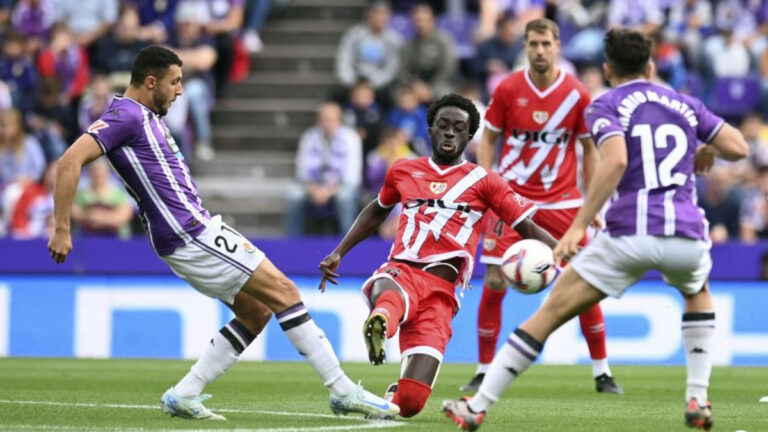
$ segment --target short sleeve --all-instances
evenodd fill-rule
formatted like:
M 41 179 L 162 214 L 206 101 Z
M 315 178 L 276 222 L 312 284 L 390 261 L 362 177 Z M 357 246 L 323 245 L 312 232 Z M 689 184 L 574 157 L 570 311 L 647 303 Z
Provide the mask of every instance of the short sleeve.
M 710 143 L 725 123 L 724 119 L 711 112 L 702 102 L 695 98 L 687 96 L 686 101 L 693 109 L 698 120 L 698 124 L 696 129 L 697 139 L 705 143 Z
M 400 164 L 396 162 L 396 163 L 392 165 L 386 174 L 384 183 L 378 195 L 378 202 L 381 207 L 388 208 L 392 207 L 400 202 L 401 197 L 397 187 L 397 181 Z
M 506 100 L 504 96 L 505 92 L 503 89 L 507 86 L 501 85 L 497 86 L 497 87 L 486 111 L 484 119 L 484 126 L 495 132 L 501 132 L 504 128 L 507 109 Z
M 624 135 L 624 131 L 614 111 L 611 107 L 609 101 L 605 98 L 600 97 L 586 109 L 585 116 L 586 126 L 594 141 L 598 148 L 606 138 L 616 135 Z
M 129 142 L 142 130 L 142 120 L 137 118 L 134 114 L 124 109 L 114 108 L 106 111 L 100 118 L 90 125 L 86 132 L 90 135 L 95 138 L 102 150 L 105 154 L 116 148 L 126 145 Z
M 533 202 L 514 192 L 505 180 L 497 174 L 493 172 L 488 172 L 486 193 L 490 207 L 498 216 L 502 220 L 511 227 L 514 228 L 527 217 L 531 216 L 537 209 Z

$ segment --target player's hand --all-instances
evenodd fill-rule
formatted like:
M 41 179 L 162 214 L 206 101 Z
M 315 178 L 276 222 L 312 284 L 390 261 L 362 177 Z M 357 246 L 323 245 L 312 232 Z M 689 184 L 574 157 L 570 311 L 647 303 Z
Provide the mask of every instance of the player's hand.
M 604 228 L 605 227 L 605 223 L 603 218 L 598 214 L 594 217 L 594 218 L 590 224 L 590 226 L 594 227 L 596 229 L 600 230 Z
M 715 148 L 709 145 L 701 145 L 696 151 L 694 161 L 694 173 L 697 175 L 706 175 L 710 170 L 714 164 L 715 160 L 716 152 Z
M 325 292 L 325 285 L 326 281 L 336 285 L 338 284 L 337 279 L 339 276 L 336 272 L 341 260 L 341 256 L 337 253 L 331 253 L 323 259 L 323 261 L 319 264 L 319 268 L 323 275 L 318 288 L 321 292 Z
M 70 231 L 55 230 L 48 243 L 48 248 L 50 255 L 55 262 L 59 264 L 64 262 L 67 256 L 72 249 L 72 243 Z
M 570 260 L 580 250 L 581 246 L 579 244 L 587 233 L 585 228 L 571 226 L 562 237 L 554 249 L 554 257 L 556 263 Z

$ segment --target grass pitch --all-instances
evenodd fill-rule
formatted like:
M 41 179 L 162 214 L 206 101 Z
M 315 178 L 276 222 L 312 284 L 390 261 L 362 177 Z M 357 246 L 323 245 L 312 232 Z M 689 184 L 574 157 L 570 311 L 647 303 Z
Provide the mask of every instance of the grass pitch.
M 229 418 L 227 422 L 199 422 L 166 417 L 159 408 L 159 397 L 188 370 L 191 362 L 154 360 L 0 359 L 0 431 L 150 431 L 207 430 L 250 432 L 274 430 L 278 431 L 317 432 L 349 430 L 452 431 L 455 427 L 440 411 L 441 399 L 461 396 L 457 389 L 471 377 L 475 366 L 445 364 L 433 394 L 424 411 L 415 418 L 396 422 L 368 422 L 358 417 L 334 417 L 327 406 L 327 393 L 308 365 L 303 363 L 240 363 L 206 390 L 215 395 L 206 405 Z M 663 432 L 688 430 L 683 425 L 684 367 L 615 366 L 612 371 L 627 392 L 624 396 L 596 394 L 589 366 L 546 366 L 536 365 L 512 385 L 499 403 L 493 407 L 481 431 L 506 431 Z M 710 396 L 714 406 L 716 431 L 768 432 L 768 404 L 757 402 L 760 397 L 768 394 L 768 368 L 714 368 Z M 397 365 L 378 367 L 360 364 L 348 364 L 343 367 L 353 379 L 363 379 L 367 388 L 380 393 L 397 377 Z

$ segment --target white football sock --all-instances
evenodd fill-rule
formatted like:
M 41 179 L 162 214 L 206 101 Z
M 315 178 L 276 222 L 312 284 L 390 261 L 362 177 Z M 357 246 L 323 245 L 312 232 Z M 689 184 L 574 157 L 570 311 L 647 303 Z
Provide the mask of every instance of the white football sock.
M 500 396 L 513 379 L 524 372 L 537 358 L 543 346 L 526 332 L 518 328 L 510 336 L 507 342 L 495 356 L 477 393 L 469 401 L 469 407 L 475 412 L 483 412 L 488 410 L 493 403 L 497 402 Z
M 188 397 L 199 395 L 206 386 L 218 378 L 238 360 L 240 354 L 256 337 L 236 320 L 232 320 L 215 334 L 203 354 L 191 368 L 189 373 L 173 388 L 179 396 Z
M 592 359 L 593 375 L 595 378 L 603 374 L 607 374 L 608 376 L 612 376 L 607 357 L 602 359 Z
M 490 363 L 482 364 L 484 363 L 479 363 L 476 372 L 476 374 L 485 373 L 489 370 L 490 366 Z
M 286 335 L 294 346 L 307 360 L 321 378 L 324 385 L 337 395 L 347 395 L 357 387 L 345 374 L 340 368 L 340 364 L 331 345 L 323 332 L 313 321 L 302 303 L 298 303 L 277 314 L 277 319 Z
M 684 313 L 682 320 L 682 332 L 686 354 L 687 375 L 686 402 L 694 396 L 701 406 L 709 399 L 707 393 L 712 365 L 711 354 L 715 323 L 715 312 L 697 312 L 695 313 Z

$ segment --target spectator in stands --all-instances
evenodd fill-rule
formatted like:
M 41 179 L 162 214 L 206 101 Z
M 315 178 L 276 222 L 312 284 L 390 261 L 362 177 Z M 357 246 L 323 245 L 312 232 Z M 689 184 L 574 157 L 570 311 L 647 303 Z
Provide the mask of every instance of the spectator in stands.
M 70 104 L 78 99 L 85 90 L 89 81 L 90 70 L 87 55 L 84 50 L 76 43 L 72 34 L 65 23 L 57 23 L 52 27 L 50 35 L 50 42 L 47 47 L 42 50 L 38 58 L 38 69 L 41 77 L 57 81 L 60 91 L 61 103 Z
M 14 7 L 11 20 L 13 27 L 24 39 L 24 50 L 29 56 L 34 56 L 44 44 L 48 37 L 48 33 L 56 20 L 55 5 L 56 0 L 20 0 Z
M 742 41 L 734 33 L 735 26 L 739 23 L 741 14 L 738 5 L 727 1 L 717 4 L 714 23 L 717 33 L 707 38 L 704 43 L 704 62 L 705 76 L 710 88 L 715 79 L 726 77 L 744 77 L 750 72 L 751 60 L 749 51 Z
M 140 21 L 139 39 L 146 40 L 156 43 L 164 43 L 168 38 L 169 34 L 173 32 L 176 9 L 180 0 L 122 0 L 123 4 L 132 6 L 136 9 L 139 15 Z
M 24 38 L 18 33 L 14 32 L 10 32 L 6 34 L 2 44 L 2 55 L 0 58 L 0 79 L 8 84 L 11 94 L 14 106 L 26 113 L 31 108 L 36 95 L 37 75 L 34 65 L 30 57 L 24 51 Z
M 405 134 L 415 153 L 422 156 L 427 156 L 431 154 L 431 147 L 427 123 L 427 111 L 426 107 L 420 104 L 415 89 L 409 85 L 403 85 L 398 88 L 397 93 L 396 106 L 391 109 L 387 118 L 387 124 L 391 127 Z
M 244 46 L 247 51 L 251 53 L 257 53 L 261 51 L 263 46 L 260 36 L 261 31 L 272 7 L 273 0 L 247 0 L 246 11 L 245 9 L 246 16 L 242 34 Z
M 649 36 L 659 30 L 664 21 L 664 17 L 658 0 L 611 0 L 609 7 L 607 20 L 608 27 L 628 27 L 642 32 Z
M 139 50 L 148 45 L 150 41 L 141 39 L 142 35 L 138 13 L 135 7 L 131 5 L 123 5 L 120 9 L 117 23 L 99 46 L 99 51 L 92 61 L 94 68 L 98 71 L 109 75 L 110 82 L 118 89 L 126 89 L 130 80 L 130 71 L 132 62 Z
M 733 181 L 733 174 L 729 165 L 723 164 L 714 166 L 705 181 L 704 190 L 699 192 L 699 205 L 705 211 L 706 217 L 710 224 L 710 237 L 714 243 L 722 243 L 729 240 L 738 238 L 740 233 L 739 218 L 740 212 L 741 192 L 738 187 Z
M 133 208 L 125 189 L 111 180 L 109 164 L 103 157 L 88 166 L 88 181 L 87 186 L 81 188 L 76 192 L 72 209 L 72 218 L 83 234 L 114 236 L 127 239 L 131 234 L 130 224 L 133 214 Z
M 341 109 L 336 103 L 328 102 L 320 106 L 317 112 L 317 125 L 311 128 L 302 135 L 296 158 L 298 184 L 291 190 L 288 198 L 286 219 L 288 235 L 300 235 L 305 233 L 305 219 L 308 208 L 334 208 L 339 231 L 346 232 L 351 226 L 357 214 L 358 206 L 358 192 L 361 184 L 362 168 L 362 147 L 360 139 L 355 130 L 342 124 Z
M 701 59 L 703 48 L 703 42 L 705 34 L 712 25 L 713 17 L 712 6 L 709 0 L 684 0 L 671 3 L 665 35 L 668 40 L 681 46 L 688 63 L 693 69 L 698 69 L 701 65 Z
M 453 47 L 454 43 L 450 37 L 441 31 L 437 30 L 434 13 L 430 6 L 426 4 L 417 4 L 412 10 L 411 15 L 415 31 L 414 37 L 406 41 L 401 48 L 401 66 L 399 80 L 401 84 L 410 84 L 416 92 L 420 103 L 429 104 L 432 100 L 440 97 L 452 91 L 457 65 L 457 59 Z
M 26 118 L 31 132 L 39 141 L 46 155 L 47 160 L 57 159 L 71 142 L 80 134 L 73 105 L 61 100 L 58 81 L 47 79 L 42 81 L 33 108 Z
M 176 15 L 176 25 L 175 30 L 170 40 L 170 44 L 183 62 L 184 92 L 182 98 L 187 99 L 188 113 L 193 125 L 195 148 L 195 156 L 202 161 L 207 161 L 213 159 L 215 155 L 211 142 L 212 136 L 210 118 L 210 112 L 214 95 L 214 78 L 212 69 L 218 57 L 213 40 L 204 33 L 204 27 L 209 21 L 208 11 L 204 4 L 192 1 L 184 1 L 179 4 Z M 172 128 L 172 132 L 177 136 L 183 133 Z
M 12 237 L 20 239 L 43 238 L 49 238 L 53 231 L 53 215 L 54 209 L 53 198 L 56 170 L 56 162 L 51 162 L 45 168 L 39 180 L 20 184 L 20 193 L 14 204 L 10 219 L 9 233 Z
M 483 100 L 487 101 L 491 95 L 486 92 L 488 80 L 492 77 L 505 75 L 513 69 L 518 55 L 522 52 L 523 42 L 516 32 L 516 22 L 514 16 L 506 15 L 499 21 L 497 33 L 492 39 L 487 40 L 479 45 L 472 63 L 472 70 L 477 85 L 483 92 Z
M 399 36 L 392 30 L 388 28 L 388 22 L 392 12 L 386 2 L 376 1 L 368 8 L 366 22 L 356 25 L 349 29 L 343 34 L 337 51 L 336 62 L 336 77 L 347 90 L 363 78 L 377 91 L 377 100 L 389 107 L 391 99 L 391 86 L 395 80 L 399 71 L 400 65 L 399 51 L 401 42 Z
M 87 92 L 82 99 L 78 111 L 78 120 L 79 132 L 83 133 L 88 129 L 91 124 L 97 120 L 110 104 L 112 99 L 115 94 L 109 81 L 105 75 L 96 75 L 92 81 Z
M 740 225 L 740 240 L 746 242 L 752 242 L 756 241 L 760 238 L 768 238 L 768 166 L 762 166 L 758 169 L 757 184 L 752 190 L 748 192 L 741 206 Z
M 475 39 L 479 41 L 484 41 L 493 36 L 496 29 L 496 24 L 506 16 L 513 18 L 513 33 L 516 39 L 520 39 L 524 34 L 525 24 L 530 21 L 544 16 L 545 6 L 545 0 L 479 0 L 480 4 L 480 21 Z
M 605 84 L 604 76 L 602 70 L 597 66 L 587 66 L 582 69 L 580 75 L 580 80 L 585 86 L 589 92 L 592 100 L 596 99 L 608 90 L 608 88 Z
M 665 40 L 664 35 L 661 31 L 657 31 L 650 36 L 653 42 L 652 60 L 656 66 L 656 72 L 661 79 L 677 91 L 683 90 L 687 84 L 688 73 L 685 65 L 683 56 L 679 49 L 676 45 Z
M 117 18 L 118 12 L 118 0 L 55 0 L 55 20 L 66 24 L 76 43 L 91 54 L 95 53 L 97 48 L 94 44 L 107 35 Z
M 363 158 L 379 144 L 381 130 L 384 114 L 380 105 L 376 102 L 374 89 L 365 81 L 361 79 L 350 91 L 349 100 L 343 105 L 343 118 L 346 125 L 355 129 L 362 140 L 363 150 Z
M 564 0 L 557 3 L 556 19 L 562 31 L 570 27 L 575 27 L 575 34 L 569 38 L 561 36 L 563 42 L 562 55 L 570 60 L 581 64 L 586 63 L 600 63 L 603 57 L 603 39 L 605 32 L 605 22 L 607 11 L 607 5 L 605 0 Z
M 744 117 L 741 123 L 740 128 L 741 132 L 749 146 L 749 162 L 755 167 L 768 166 L 768 128 L 761 117 L 758 113 L 753 113 Z
M 21 113 L 15 109 L 9 109 L 0 113 L 0 189 L 13 182 L 32 182 L 41 178 L 46 163 L 45 156 L 37 139 L 24 133 Z
M 243 24 L 244 16 L 244 0 L 206 0 L 209 10 L 210 20 L 205 27 L 205 32 L 214 39 L 217 56 L 217 60 L 214 66 L 214 71 L 216 94 L 221 95 L 228 81 L 230 69 L 233 63 L 235 55 L 234 41 Z
M 417 156 L 410 148 L 408 142 L 408 137 L 403 133 L 394 129 L 387 129 L 382 135 L 381 141 L 377 148 L 368 155 L 366 159 L 366 188 L 368 197 L 375 197 L 383 185 L 387 171 L 395 161 L 404 158 L 412 158 Z M 393 211 L 379 227 L 378 231 L 380 238 L 390 239 L 394 237 L 397 231 L 400 212 L 399 208 Z

